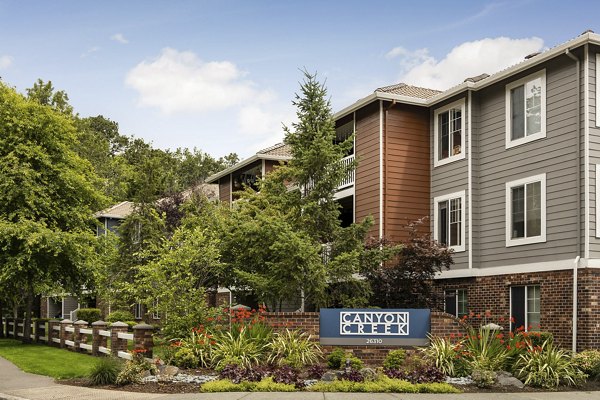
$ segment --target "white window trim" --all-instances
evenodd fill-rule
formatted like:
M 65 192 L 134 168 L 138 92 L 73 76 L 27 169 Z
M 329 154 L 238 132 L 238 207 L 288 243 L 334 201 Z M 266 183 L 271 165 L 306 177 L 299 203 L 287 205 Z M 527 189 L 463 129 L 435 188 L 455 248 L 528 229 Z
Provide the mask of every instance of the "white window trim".
M 547 117 L 546 110 L 546 70 L 542 68 L 542 70 L 506 85 L 505 103 L 506 117 L 506 139 L 505 148 L 507 149 L 546 137 L 546 121 Z M 541 78 L 542 83 L 541 104 L 541 127 L 540 132 L 520 139 L 511 140 L 512 117 L 511 112 L 511 90 L 537 78 Z
M 595 232 L 595 237 L 600 239 L 600 164 L 596 164 L 595 167 L 595 221 L 596 225 Z
M 434 197 L 434 216 L 433 220 L 434 226 L 434 240 L 439 241 L 438 215 L 439 211 L 439 203 L 445 201 L 453 199 L 460 198 L 461 200 L 461 234 L 462 244 L 459 246 L 447 246 L 455 252 L 462 252 L 466 251 L 466 241 L 465 230 L 466 224 L 465 215 L 466 215 L 465 211 L 466 207 L 465 198 L 465 190 L 460 191 L 440 196 Z
M 546 173 L 508 182 L 506 184 L 506 208 L 505 219 L 506 227 L 505 231 L 506 237 L 506 247 L 516 246 L 537 243 L 546 243 Z M 514 239 L 512 239 L 511 234 L 512 205 L 511 190 L 514 187 L 528 184 L 537 182 L 541 182 L 541 234 L 537 236 Z
M 434 111 L 434 152 L 434 167 L 436 167 L 450 163 L 458 160 L 465 159 L 466 150 L 465 143 L 465 138 L 466 134 L 465 127 L 466 123 L 465 106 L 465 99 L 462 99 L 445 106 Z M 450 156 L 447 158 L 441 160 L 439 159 L 438 124 L 438 115 L 454 108 L 461 108 L 461 150 L 460 154 Z
M 541 316 L 541 284 L 532 284 L 528 285 L 517 285 L 509 287 L 509 313 L 512 314 L 512 287 L 525 287 L 524 312 L 524 325 L 523 327 L 525 332 L 529 332 L 529 328 L 528 305 L 528 292 L 530 287 L 539 287 L 540 293 L 540 318 Z M 511 331 L 520 327 L 513 327 L 512 316 L 510 314 L 509 325 L 509 331 Z
M 596 127 L 600 127 L 600 109 L 598 108 L 600 104 L 600 98 L 599 100 L 598 95 L 600 92 L 600 53 L 597 53 L 596 56 L 595 73 L 596 71 L 596 83 L 595 90 L 596 94 L 595 99 L 595 104 L 596 108 L 595 115 L 595 119 Z

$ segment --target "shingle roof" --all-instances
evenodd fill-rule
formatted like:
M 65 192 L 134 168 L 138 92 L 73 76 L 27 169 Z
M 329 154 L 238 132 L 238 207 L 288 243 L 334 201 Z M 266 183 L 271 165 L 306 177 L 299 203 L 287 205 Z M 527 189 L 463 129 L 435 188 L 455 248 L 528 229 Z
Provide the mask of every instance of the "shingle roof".
M 124 219 L 133 212 L 134 208 L 134 203 L 129 201 L 125 201 L 118 204 L 112 206 L 106 209 L 95 214 L 96 219 L 102 217 L 109 218 Z
M 413 97 L 417 98 L 426 99 L 430 98 L 442 92 L 432 89 L 414 86 L 403 83 L 399 83 L 393 85 L 377 88 L 374 92 L 382 92 L 401 95 L 409 97 Z
M 277 156 L 291 157 L 292 156 L 291 151 L 291 149 L 289 145 L 283 143 L 279 143 L 277 144 L 262 150 L 258 150 L 257 154 Z

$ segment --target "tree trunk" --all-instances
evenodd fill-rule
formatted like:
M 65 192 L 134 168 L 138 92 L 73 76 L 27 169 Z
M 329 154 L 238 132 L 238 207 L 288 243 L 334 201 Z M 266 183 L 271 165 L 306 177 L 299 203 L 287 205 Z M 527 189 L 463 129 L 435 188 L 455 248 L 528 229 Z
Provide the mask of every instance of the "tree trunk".
M 25 310 L 25 316 L 23 328 L 23 334 L 22 341 L 25 343 L 31 343 L 31 336 L 32 332 L 31 327 L 31 317 L 34 297 L 33 286 L 32 284 L 29 284 L 27 290 Z

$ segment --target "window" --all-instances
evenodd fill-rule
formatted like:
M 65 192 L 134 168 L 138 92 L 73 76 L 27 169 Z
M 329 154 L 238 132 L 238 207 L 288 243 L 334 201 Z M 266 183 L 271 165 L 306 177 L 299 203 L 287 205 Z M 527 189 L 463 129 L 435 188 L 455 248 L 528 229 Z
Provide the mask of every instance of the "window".
M 506 148 L 512 147 L 538 139 L 546 137 L 546 98 L 545 69 L 535 74 L 526 77 L 510 84 L 506 86 L 506 124 L 507 128 L 506 139 Z
M 511 331 L 522 327 L 527 331 L 540 329 L 540 315 L 541 293 L 539 285 L 531 285 L 529 286 L 525 286 L 511 287 L 510 299 L 511 315 Z
M 136 320 L 144 318 L 143 317 L 143 305 L 140 303 L 136 303 L 134 306 L 134 317 Z
M 445 290 L 445 312 L 449 314 L 455 315 L 456 317 L 460 318 L 468 314 L 467 305 L 467 289 L 457 289 L 453 290 Z
M 546 242 L 546 174 L 539 175 L 507 183 L 506 186 L 506 247 L 525 244 Z
M 434 197 L 434 237 L 439 243 L 447 246 L 456 252 L 465 251 L 465 245 L 464 241 L 465 235 L 465 191 L 462 191 L 442 196 Z
M 159 298 L 155 299 L 153 305 L 154 311 L 152 314 L 153 319 L 160 319 L 160 313 L 158 309 L 158 303 L 159 303 L 158 299 Z
M 465 123 L 464 114 L 465 104 L 464 100 L 460 100 L 434 112 L 434 151 L 435 155 L 434 160 L 434 166 L 436 167 L 456 160 L 465 158 Z

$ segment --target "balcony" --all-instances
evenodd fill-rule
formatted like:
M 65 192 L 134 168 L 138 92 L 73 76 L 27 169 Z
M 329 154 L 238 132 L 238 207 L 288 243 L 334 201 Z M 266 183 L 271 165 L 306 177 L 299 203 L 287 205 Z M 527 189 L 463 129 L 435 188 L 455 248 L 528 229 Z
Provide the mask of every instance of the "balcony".
M 355 170 L 353 169 L 349 171 L 346 177 L 341 183 L 338 187 L 338 191 L 354 185 L 355 179 Z M 354 154 L 351 155 L 346 157 L 341 160 L 342 165 L 347 166 L 353 163 L 355 158 Z

